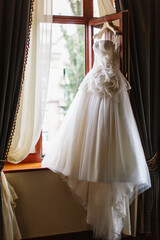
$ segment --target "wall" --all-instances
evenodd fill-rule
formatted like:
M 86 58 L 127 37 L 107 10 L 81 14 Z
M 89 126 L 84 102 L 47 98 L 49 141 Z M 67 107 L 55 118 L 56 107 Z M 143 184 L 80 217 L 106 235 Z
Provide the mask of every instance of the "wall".
M 36 237 L 73 232 L 89 230 L 89 228 L 85 222 L 86 215 L 84 211 L 73 198 L 71 192 L 67 188 L 65 184 L 61 180 L 59 176 L 46 169 L 46 170 L 29 171 L 21 172 L 6 173 L 6 176 L 9 182 L 14 188 L 19 198 L 16 202 L 17 203 L 16 212 L 17 219 L 20 229 L 23 238 Z

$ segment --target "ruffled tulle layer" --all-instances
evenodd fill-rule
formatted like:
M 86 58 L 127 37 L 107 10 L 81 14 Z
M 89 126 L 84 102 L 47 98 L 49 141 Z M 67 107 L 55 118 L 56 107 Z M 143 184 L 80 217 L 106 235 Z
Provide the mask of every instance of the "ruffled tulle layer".
M 95 238 L 100 238 L 106 240 L 117 240 L 121 239 L 121 232 L 127 235 L 131 234 L 130 218 L 129 207 L 130 203 L 129 201 L 130 195 L 137 187 L 136 185 L 129 183 L 114 183 L 116 184 L 97 183 L 82 181 L 69 177 L 64 176 L 60 173 L 58 173 L 63 181 L 65 182 L 71 191 L 76 201 L 85 209 L 87 214 L 86 221 L 91 227 L 93 230 Z
M 127 81 L 119 69 L 113 64 L 107 64 L 104 66 L 101 64 L 96 65 L 96 62 L 92 69 L 85 77 L 79 88 L 80 89 L 87 89 L 87 91 L 92 93 L 97 94 L 102 97 L 107 95 L 114 98 L 115 100 L 118 98 L 119 94 L 122 90 L 127 90 L 131 89 L 129 82 Z
M 113 100 L 115 99 L 108 97 L 103 97 L 84 91 L 79 91 L 74 100 L 58 133 L 55 143 L 51 143 L 48 153 L 44 159 L 42 164 L 47 166 L 54 171 L 60 172 L 66 176 L 70 176 L 83 181 L 108 183 L 123 182 L 129 182 L 138 184 L 150 185 L 150 179 L 148 169 L 141 144 L 139 135 L 128 97 L 127 91 L 122 91 L 119 95 L 119 102 Z

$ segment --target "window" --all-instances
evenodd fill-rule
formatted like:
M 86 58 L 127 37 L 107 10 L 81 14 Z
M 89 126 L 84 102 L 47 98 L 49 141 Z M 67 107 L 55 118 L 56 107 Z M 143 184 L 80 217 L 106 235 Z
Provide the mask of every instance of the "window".
M 93 39 L 92 37 L 96 30 L 100 28 L 104 22 L 119 19 L 119 28 L 121 32 L 120 41 L 121 47 L 123 50 L 121 53 L 121 69 L 124 74 L 127 69 L 128 49 L 127 42 L 127 25 L 123 24 L 128 22 L 127 21 L 123 21 L 129 17 L 125 13 L 114 14 L 100 18 L 93 19 L 93 1 L 89 0 L 80 0 L 76 1 L 72 0 L 62 0 L 69 5 L 66 13 L 62 12 L 64 15 L 53 15 L 52 17 L 53 39 L 53 46 L 51 70 L 51 78 L 49 82 L 49 88 L 45 118 L 41 136 L 35 148 L 35 152 L 30 154 L 23 162 L 39 162 L 42 160 L 42 156 L 47 150 L 48 143 L 50 139 L 53 139 L 63 119 L 70 104 L 78 89 L 79 84 L 83 80 L 84 76 L 92 66 L 93 58 L 93 54 L 92 49 Z M 72 11 L 74 14 L 70 16 L 66 15 Z M 52 0 L 54 5 L 59 1 Z M 75 2 L 79 3 L 76 8 Z M 43 148 L 42 145 L 42 137 L 43 139 Z M 72 7 L 70 3 L 74 3 Z M 78 13 L 83 13 L 82 15 Z
M 89 69 L 88 59 L 89 61 L 88 46 L 88 20 L 93 17 L 93 4 L 92 0 L 52 0 L 53 6 L 53 10 L 54 14 L 52 18 L 53 22 L 53 47 L 51 69 L 51 79 L 49 83 L 49 87 L 50 91 L 48 95 L 45 118 L 44 122 L 41 136 L 33 152 L 28 155 L 29 156 L 20 163 L 40 162 L 42 159 L 42 155 L 47 151 L 47 147 L 49 138 L 53 138 L 64 117 L 69 106 L 78 89 L 80 83 Z M 52 126 L 47 123 L 49 123 L 49 119 L 53 120 L 53 114 L 54 116 L 54 123 L 52 120 Z M 69 45 L 72 46 L 69 51 Z M 42 137 L 43 139 L 43 148 L 42 145 Z M 70 58 L 72 54 L 73 59 Z M 66 6 L 63 9 L 62 6 Z M 67 43 L 67 39 L 69 40 Z
M 93 5 L 92 1 L 74 0 L 71 1 L 67 0 L 62 0 L 58 1 L 52 0 L 53 4 L 53 24 L 52 28 L 53 36 L 52 38 L 53 40 L 51 62 L 51 67 L 46 108 L 44 120 L 42 128 L 42 142 L 43 156 L 47 152 L 47 148 L 49 145 L 50 141 L 53 141 L 59 128 L 68 109 L 72 101 L 78 90 L 78 88 L 85 75 L 88 70 L 87 49 L 87 31 L 88 21 L 93 15 Z M 66 8 L 62 8 L 63 5 Z
M 52 29 L 53 35 L 52 40 L 52 45 L 51 66 L 50 73 L 48 90 L 46 106 L 45 115 L 42 128 L 42 138 L 43 154 L 45 155 L 48 146 L 50 141 L 54 139 L 64 117 L 72 101 L 78 90 L 78 88 L 85 75 L 85 26 L 80 24 L 63 24 L 53 23 Z

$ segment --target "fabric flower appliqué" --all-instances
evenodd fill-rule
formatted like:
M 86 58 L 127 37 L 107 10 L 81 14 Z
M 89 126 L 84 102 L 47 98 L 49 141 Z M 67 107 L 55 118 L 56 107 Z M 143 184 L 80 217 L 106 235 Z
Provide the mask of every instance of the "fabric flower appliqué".
M 102 95 L 107 94 L 111 97 L 119 91 L 120 87 L 120 79 L 116 71 L 111 67 L 109 68 L 99 68 L 92 72 L 92 81 L 89 81 L 88 84 L 88 90 L 92 92 L 92 91 L 96 91 L 98 94 Z

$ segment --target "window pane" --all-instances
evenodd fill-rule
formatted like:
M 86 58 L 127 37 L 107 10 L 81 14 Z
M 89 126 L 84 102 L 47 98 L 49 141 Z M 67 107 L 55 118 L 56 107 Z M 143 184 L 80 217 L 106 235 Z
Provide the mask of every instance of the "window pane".
M 98 4 L 98 0 L 93 0 L 93 17 L 100 17 L 99 12 Z
M 55 138 L 58 129 L 62 122 L 67 110 L 71 103 L 78 90 L 79 85 L 83 79 L 85 74 L 85 29 L 84 25 L 66 24 L 53 24 L 53 30 L 52 28 L 53 36 L 52 38 L 53 40 L 51 67 L 50 75 L 46 108 L 44 123 L 42 128 L 43 150 L 43 154 L 46 153 L 49 142 Z
M 76 16 L 83 16 L 83 0 L 52 0 L 53 6 L 53 14 L 55 15 L 59 15 Z

